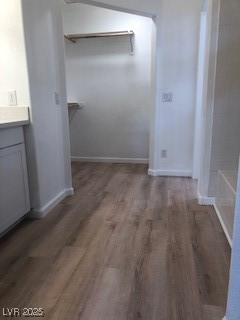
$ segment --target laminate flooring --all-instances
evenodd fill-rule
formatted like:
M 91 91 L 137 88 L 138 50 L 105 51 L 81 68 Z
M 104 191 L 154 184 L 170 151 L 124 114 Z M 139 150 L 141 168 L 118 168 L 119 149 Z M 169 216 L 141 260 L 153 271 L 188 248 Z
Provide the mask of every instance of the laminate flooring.
M 147 176 L 147 166 L 130 164 L 113 164 L 73 163 L 74 196 L 67 198 L 42 220 L 25 220 L 0 240 L 0 317 L 4 319 L 1 309 L 8 307 L 34 307 L 43 308 L 45 313 L 44 319 L 57 320 L 219 320 L 223 317 L 226 303 L 230 254 L 230 249 L 213 208 L 209 206 L 204 207 L 197 204 L 196 193 L 196 183 L 190 178 L 153 177 Z

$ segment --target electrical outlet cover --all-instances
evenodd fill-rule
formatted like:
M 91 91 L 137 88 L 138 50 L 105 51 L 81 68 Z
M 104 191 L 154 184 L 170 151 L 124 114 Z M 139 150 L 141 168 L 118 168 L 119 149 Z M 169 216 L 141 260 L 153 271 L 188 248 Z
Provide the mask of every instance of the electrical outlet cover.
M 13 91 L 9 91 L 8 94 L 8 102 L 9 106 L 17 106 L 17 93 L 14 89 Z

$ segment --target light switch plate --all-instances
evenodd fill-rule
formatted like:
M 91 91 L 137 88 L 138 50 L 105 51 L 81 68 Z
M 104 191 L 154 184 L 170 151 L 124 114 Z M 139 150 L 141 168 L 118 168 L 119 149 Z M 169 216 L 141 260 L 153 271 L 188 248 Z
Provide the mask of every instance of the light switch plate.
M 173 100 L 173 93 L 171 92 L 166 92 L 162 94 L 162 102 L 165 103 L 171 103 Z
M 167 155 L 167 150 L 161 150 L 161 157 L 163 158 L 167 158 L 167 157 L 168 153 Z
M 8 102 L 9 106 L 17 106 L 17 94 L 16 90 L 12 90 L 14 91 L 9 91 L 8 94 Z
M 56 105 L 60 105 L 60 98 L 59 93 L 55 92 L 54 93 L 54 97 L 55 103 Z

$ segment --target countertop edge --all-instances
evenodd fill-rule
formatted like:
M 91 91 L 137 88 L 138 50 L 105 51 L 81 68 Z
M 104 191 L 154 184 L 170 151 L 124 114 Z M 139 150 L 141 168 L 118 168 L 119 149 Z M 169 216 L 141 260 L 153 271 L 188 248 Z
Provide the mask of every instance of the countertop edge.
M 22 126 L 29 125 L 30 121 L 29 123 L 29 120 L 19 120 L 15 121 L 10 121 L 5 123 L 1 123 L 0 121 L 0 129 L 3 129 L 11 127 L 17 127 Z

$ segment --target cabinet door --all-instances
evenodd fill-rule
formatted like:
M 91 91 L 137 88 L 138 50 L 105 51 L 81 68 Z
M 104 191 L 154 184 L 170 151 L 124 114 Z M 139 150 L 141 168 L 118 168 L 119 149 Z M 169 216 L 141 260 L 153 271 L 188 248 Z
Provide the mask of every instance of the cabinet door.
M 23 143 L 19 145 L 0 150 L 0 234 L 16 222 L 27 213 L 30 209 L 29 197 L 28 180 L 26 164 L 25 148 Z

